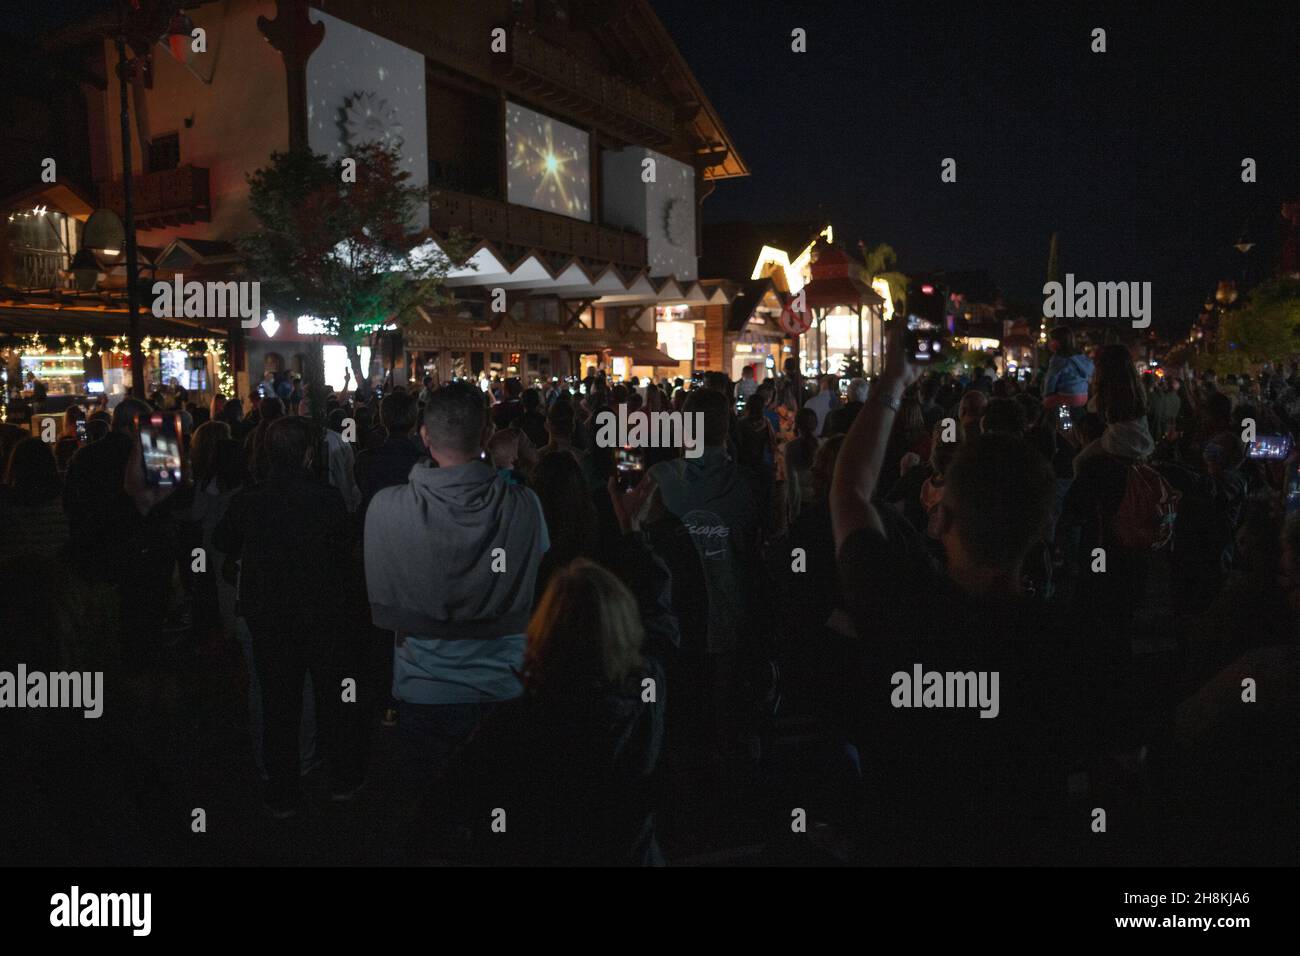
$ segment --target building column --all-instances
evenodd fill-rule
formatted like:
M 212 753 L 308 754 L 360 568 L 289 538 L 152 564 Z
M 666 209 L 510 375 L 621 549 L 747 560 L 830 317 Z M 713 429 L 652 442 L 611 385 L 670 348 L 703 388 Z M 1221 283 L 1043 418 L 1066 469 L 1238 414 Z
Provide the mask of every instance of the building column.
M 258 29 L 275 50 L 281 54 L 286 73 L 288 146 L 290 151 L 308 148 L 307 96 L 305 70 L 307 60 L 322 41 L 325 30 L 324 23 L 312 23 L 308 16 L 309 6 L 307 0 L 276 0 L 276 15 L 274 21 L 260 15 L 257 21 Z M 243 354 L 243 329 L 237 322 L 232 330 L 232 352 Z M 247 394 L 252 384 L 251 370 L 245 370 L 245 381 L 241 381 L 236 370 L 236 380 Z
M 307 98 L 305 72 L 307 60 L 322 41 L 325 30 L 324 23 L 312 23 L 308 16 L 309 6 L 307 0 L 276 0 L 276 18 L 272 20 L 258 16 L 258 28 L 271 45 L 281 54 L 286 70 L 289 144 L 290 151 L 308 148 Z

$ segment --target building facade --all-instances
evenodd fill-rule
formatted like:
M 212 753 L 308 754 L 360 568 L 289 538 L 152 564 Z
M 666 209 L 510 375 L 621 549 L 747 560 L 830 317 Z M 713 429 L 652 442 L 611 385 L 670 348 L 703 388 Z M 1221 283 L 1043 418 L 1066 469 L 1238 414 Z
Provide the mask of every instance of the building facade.
M 718 181 L 749 174 L 723 124 L 646 0 L 614 4 L 584 0 L 392 0 L 379 5 L 365 0 L 227 0 L 185 5 L 197 42 L 160 36 L 130 96 L 135 218 L 140 246 L 162 252 L 178 242 L 232 243 L 257 227 L 248 202 L 248 176 L 294 145 L 339 159 L 364 143 L 378 141 L 397 147 L 412 185 L 429 186 L 435 198 L 416 223 L 435 246 L 456 233 L 470 248 L 446 280 L 454 304 L 421 310 L 419 321 L 378 332 L 361 350 L 373 378 L 406 381 L 502 375 L 541 381 L 601 366 L 612 376 L 678 372 L 684 365 L 662 350 L 656 324 L 690 307 L 729 302 L 726 291 L 699 283 L 700 204 Z M 94 20 L 75 25 L 53 40 L 64 58 L 80 59 L 97 82 L 82 82 L 86 135 L 74 138 L 83 204 L 74 217 L 81 224 L 92 207 L 122 211 L 124 200 L 116 63 L 110 23 Z M 231 329 L 230 353 L 242 393 L 269 371 L 296 370 L 308 349 L 323 343 L 328 384 L 341 388 L 347 361 L 313 316 L 266 315 L 253 330 Z M 76 237 L 59 254 L 49 285 L 68 285 Z

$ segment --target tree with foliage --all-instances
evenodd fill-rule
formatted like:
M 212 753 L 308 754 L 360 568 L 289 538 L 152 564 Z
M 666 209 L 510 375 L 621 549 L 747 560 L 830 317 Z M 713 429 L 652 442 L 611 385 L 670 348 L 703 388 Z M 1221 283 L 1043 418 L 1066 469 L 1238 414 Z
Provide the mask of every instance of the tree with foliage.
M 894 310 L 900 312 L 906 309 L 908 277 L 902 273 L 895 270 L 897 255 L 890 245 L 881 243 L 869 250 L 864 249 L 865 265 L 862 271 L 863 282 L 869 286 L 877 277 L 887 281 Z
M 1213 351 L 1206 353 L 1201 364 L 1214 369 L 1221 374 L 1246 372 L 1259 365 L 1284 362 L 1300 351 L 1300 280 L 1292 278 L 1277 278 L 1261 284 L 1251 290 L 1243 307 L 1222 314 Z
M 846 353 L 841 359 L 839 373 L 840 377 L 849 379 L 862 378 L 866 378 L 862 362 L 857 353 Z
M 326 333 L 339 339 L 346 348 L 354 380 L 362 393 L 368 388 L 368 376 L 361 367 L 360 346 L 386 323 L 408 324 L 418 314 L 417 306 L 436 308 L 451 301 L 444 284 L 454 258 L 464 254 L 465 244 L 458 240 L 441 243 L 446 254 L 430 246 L 427 234 L 415 226 L 417 214 L 430 203 L 430 189 L 411 185 L 399 153 L 391 146 L 372 142 L 353 149 L 355 168 L 306 149 L 272 154 L 268 165 L 249 176 L 250 205 L 260 228 L 239 242 L 250 272 L 261 281 L 261 300 L 287 315 L 311 314 L 322 321 Z

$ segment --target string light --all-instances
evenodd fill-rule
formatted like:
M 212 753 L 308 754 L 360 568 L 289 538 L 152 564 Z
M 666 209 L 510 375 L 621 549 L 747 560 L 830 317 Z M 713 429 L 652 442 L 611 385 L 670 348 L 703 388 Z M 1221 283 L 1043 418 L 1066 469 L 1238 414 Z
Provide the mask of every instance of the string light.
M 193 354 L 192 347 L 197 343 L 203 343 L 204 353 L 213 355 L 217 389 L 225 395 L 234 395 L 235 381 L 225 340 L 212 338 L 202 339 L 187 339 L 147 336 L 142 343 L 142 352 L 165 351 L 182 351 Z M 125 336 L 116 336 L 109 345 L 103 345 L 93 337 L 87 336 L 70 337 L 58 336 L 59 349 L 70 354 L 75 351 L 85 359 L 105 354 L 120 356 L 129 354 L 129 344 Z M 39 334 L 31 333 L 19 343 L 17 351 L 20 358 L 46 356 L 51 351 Z

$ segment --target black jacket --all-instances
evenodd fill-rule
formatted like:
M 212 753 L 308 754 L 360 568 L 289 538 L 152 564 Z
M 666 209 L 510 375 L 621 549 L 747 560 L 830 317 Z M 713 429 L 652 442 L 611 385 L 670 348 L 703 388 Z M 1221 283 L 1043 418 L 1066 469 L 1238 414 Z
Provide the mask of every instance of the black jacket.
M 304 470 L 285 472 L 272 470 L 265 482 L 246 488 L 234 496 L 213 537 L 213 547 L 233 560 L 240 560 L 239 613 L 246 617 L 300 622 L 309 626 L 333 626 L 339 621 L 351 549 L 349 517 L 341 493 Z
M 354 472 L 358 487 L 362 494 L 362 512 L 367 507 L 375 494 L 384 488 L 407 483 L 411 470 L 415 464 L 427 458 L 427 454 L 418 437 L 411 435 L 389 437 L 381 446 L 361 451 L 357 457 Z
M 485 723 L 454 765 L 451 818 L 461 821 L 471 841 L 467 849 L 474 862 L 493 864 L 637 866 L 663 864 L 654 832 L 655 774 L 663 737 L 664 681 L 656 661 L 648 659 L 646 669 L 632 675 L 623 687 L 570 688 L 562 698 L 548 701 L 529 694 L 507 703 Z M 492 832 L 491 821 L 497 807 L 506 810 L 506 832 Z M 643 680 L 655 680 L 657 702 L 643 702 Z
M 81 447 L 69 463 L 64 490 L 64 507 L 69 521 L 70 541 L 69 552 L 77 568 L 92 578 L 114 578 L 132 559 L 132 544 L 146 523 L 123 488 L 125 473 L 131 458 L 133 440 L 118 432 L 112 432 L 104 438 Z
M 658 762 L 663 740 L 666 691 L 660 658 L 669 646 L 677 643 L 677 621 L 671 609 L 671 580 L 666 565 L 652 552 L 644 535 L 630 533 L 618 542 L 608 562 L 635 596 L 646 636 L 642 649 L 644 665 L 619 686 L 604 684 L 565 688 L 565 693 L 548 696 L 528 693 L 503 705 L 490 717 L 454 763 L 440 798 L 445 802 L 437 818 L 460 825 L 458 844 L 454 832 L 443 832 L 439 840 L 450 856 L 466 856 L 479 863 L 550 865 L 661 865 L 663 861 L 655 836 L 655 809 L 658 803 Z M 492 831 L 493 813 L 506 810 L 505 832 Z

